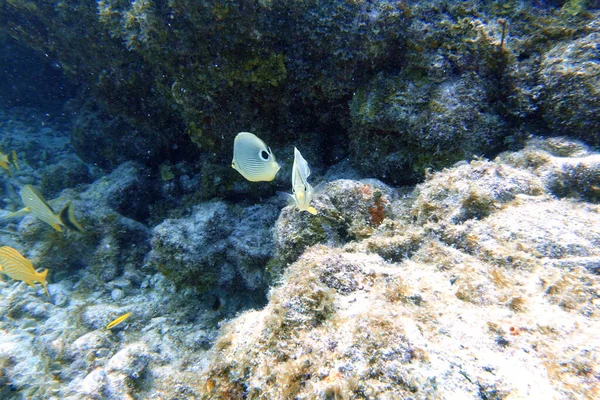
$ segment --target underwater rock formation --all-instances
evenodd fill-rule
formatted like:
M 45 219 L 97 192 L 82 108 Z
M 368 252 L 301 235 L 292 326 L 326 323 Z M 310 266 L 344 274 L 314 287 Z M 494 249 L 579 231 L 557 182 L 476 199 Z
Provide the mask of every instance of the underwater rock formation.
M 269 398 L 386 398 L 446 396 L 468 398 L 485 396 L 548 397 L 594 397 L 596 362 L 600 349 L 593 339 L 600 324 L 599 311 L 600 210 L 596 204 L 554 198 L 542 175 L 521 166 L 507 166 L 506 161 L 537 160 L 550 157 L 545 150 L 558 140 L 533 140 L 524 151 L 504 154 L 494 161 L 471 161 L 431 175 L 410 197 L 411 216 L 391 216 L 367 239 L 357 238 L 341 247 L 318 245 L 310 247 L 284 271 L 280 286 L 273 289 L 265 309 L 245 312 L 225 325 L 214 347 L 215 354 L 204 381 L 204 398 L 259 395 Z M 562 139 L 563 148 L 586 148 L 579 143 Z
M 593 45 L 598 33 L 596 4 L 577 2 L 510 2 L 506 4 L 401 1 L 345 2 L 236 1 L 225 4 L 209 2 L 139 0 L 131 2 L 104 0 L 70 7 L 56 0 L 39 0 L 28 2 L 13 1 L 0 7 L 0 28 L 5 34 L 43 54 L 79 86 L 79 94 L 67 109 L 74 125 L 71 139 L 81 158 L 111 170 L 127 159 L 156 166 L 165 161 L 202 159 L 209 171 L 229 166 L 231 140 L 238 131 L 255 131 L 274 147 L 294 145 L 303 140 L 322 150 L 312 163 L 329 166 L 350 155 L 355 165 L 371 176 L 393 184 L 418 182 L 427 168 L 441 169 L 465 157 L 480 155 L 492 156 L 522 138 L 522 124 L 529 124 L 561 134 L 571 131 L 589 143 L 598 143 L 594 130 L 598 107 Z M 205 194 L 212 191 L 211 181 L 202 181 Z M 225 186 L 231 187 L 230 177 L 225 177 Z M 569 84 L 576 78 L 577 90 Z
M 177 219 L 168 219 L 153 229 L 152 250 L 147 261 L 178 286 L 191 286 L 201 291 L 229 286 L 240 283 L 248 290 L 264 290 L 266 283 L 264 267 L 272 253 L 273 242 L 271 227 L 279 211 L 276 205 L 270 204 L 257 205 L 243 209 L 236 209 L 223 202 L 214 201 L 195 206 L 190 216 Z
M 403 76 L 391 77 L 378 76 L 372 82 L 356 91 L 350 104 L 352 119 L 351 147 L 354 160 L 364 170 L 387 181 L 396 183 L 413 181 L 420 178 L 426 168 L 446 166 L 476 154 L 483 154 L 499 147 L 503 137 L 509 134 L 502 121 L 486 103 L 487 94 L 481 78 L 474 74 L 466 74 L 458 79 L 447 79 L 442 82 L 416 82 Z M 414 174 L 406 175 L 411 169 Z
M 49 269 L 48 295 L 0 273 L 0 398 L 41 398 L 45 399 L 200 398 L 597 398 L 600 354 L 600 154 L 588 145 L 597 143 L 597 69 L 598 2 L 569 1 L 451 2 L 258 1 L 120 0 L 13 0 L 0 3 L 0 32 L 40 52 L 79 86 L 79 94 L 65 109 L 74 125 L 69 137 L 55 129 L 52 117 L 23 111 L 27 128 L 14 121 L 16 114 L 0 112 L 3 150 L 16 151 L 23 167 L 11 176 L 0 170 L 2 217 L 23 208 L 18 192 L 25 184 L 40 187 L 56 211 L 70 201 L 85 232 L 68 229 L 58 232 L 25 210 L 23 218 L 1 222 L 0 245 L 14 247 L 40 269 Z M 272 147 L 283 167 L 272 183 L 250 185 L 231 168 L 231 145 L 237 131 L 257 131 Z M 272 196 L 276 190 L 288 190 L 293 146 L 301 150 L 314 172 L 311 178 L 326 177 L 311 202 L 316 215 L 285 206 Z M 530 132 L 573 135 L 587 143 L 568 137 L 529 136 Z M 109 324 L 125 314 L 130 318 L 109 329 Z M 399 188 L 391 184 L 418 182 L 418 186 Z M 103 177 L 99 167 L 113 171 Z
M 149 397 L 213 398 L 261 395 L 266 398 L 460 397 L 477 399 L 482 396 L 551 397 L 594 397 L 597 371 L 600 294 L 600 211 L 594 193 L 598 154 L 580 142 L 565 138 L 531 138 L 521 151 L 504 153 L 491 161 L 480 159 L 462 163 L 431 174 L 413 190 L 392 188 L 376 180 L 337 180 L 324 184 L 313 203 L 319 214 L 313 215 L 269 202 L 244 208 L 220 201 L 198 204 L 185 217 L 168 219 L 153 229 L 117 213 L 119 193 L 136 201 L 133 191 L 143 167 L 130 163 L 91 185 L 62 191 L 61 201 L 71 200 L 86 233 L 58 232 L 29 216 L 15 225 L 22 236 L 1 239 L 22 250 L 37 268 L 50 268 L 49 297 L 23 284 L 0 279 L 1 311 L 0 361 L 3 383 L 0 395 L 67 399 Z M 126 312 L 132 314 L 125 322 L 107 331 L 107 324 Z M 200 286 L 193 278 L 211 276 Z M 259 299 L 270 286 L 268 302 Z M 158 269 L 171 268 L 171 275 L 163 275 Z M 574 167 L 579 173 L 562 178 Z
M 326 244 L 330 246 L 340 246 L 350 241 L 370 236 L 386 218 L 396 218 L 401 203 L 396 190 L 375 179 L 368 179 L 357 181 L 340 179 L 328 183 L 321 188 L 317 190 L 318 194 L 313 202 L 319 213 L 315 216 L 310 216 L 297 211 L 295 207 L 291 206 L 284 209 L 277 220 L 274 231 L 275 243 L 275 259 L 270 262 L 270 272 L 276 277 L 286 265 L 296 260 L 299 255 L 307 248 L 317 243 Z
M 578 137 L 593 145 L 600 145 L 600 122 L 597 117 L 600 109 L 600 68 L 597 63 L 598 57 L 598 43 L 600 39 L 600 24 L 596 23 L 589 28 L 596 31 L 586 36 L 558 43 L 544 54 L 540 67 L 541 91 L 542 97 L 541 106 L 544 117 L 551 130 L 558 134 Z
M 110 193 L 114 184 L 119 185 L 125 177 L 121 174 L 127 170 L 123 168 L 91 185 L 85 190 L 79 193 L 71 189 L 64 190 L 58 201 L 51 202 L 58 211 L 68 201 L 72 202 L 76 218 L 86 231 L 81 233 L 70 230 L 63 233 L 54 232 L 48 225 L 38 220 L 32 215 L 24 216 L 17 224 L 15 229 L 19 236 L 18 242 L 41 260 L 35 266 L 47 268 L 53 273 L 57 273 L 61 278 L 80 268 L 87 268 L 95 271 L 108 281 L 120 276 L 127 267 L 141 264 L 148 249 L 149 229 L 142 224 L 119 214 L 107 201 L 110 197 L 104 198 L 100 193 Z

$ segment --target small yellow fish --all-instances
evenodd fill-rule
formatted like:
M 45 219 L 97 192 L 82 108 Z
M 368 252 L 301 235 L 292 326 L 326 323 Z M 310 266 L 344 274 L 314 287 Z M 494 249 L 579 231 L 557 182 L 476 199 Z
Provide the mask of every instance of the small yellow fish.
M 280 168 L 271 149 L 259 138 L 254 134 L 247 132 L 239 132 L 234 141 L 234 145 L 232 167 L 240 173 L 243 177 L 252 182 L 267 181 L 272 181 L 275 177 Z
M 24 185 L 20 191 L 20 195 L 26 208 L 2 217 L 5 218 L 14 218 L 30 211 L 36 217 L 52 226 L 56 230 L 62 232 L 61 226 L 76 230 L 80 232 L 84 232 L 83 227 L 74 219 L 74 211 L 71 202 L 67 203 L 59 214 L 56 214 L 50 205 L 46 201 L 43 196 L 36 188 L 31 185 Z
M 131 315 L 131 312 L 125 314 L 120 316 L 111 322 L 106 326 L 106 329 L 111 329 L 124 321 Z
M 313 190 L 312 186 L 308 183 L 307 179 L 310 174 L 310 169 L 307 162 L 296 148 L 294 148 L 294 161 L 292 171 L 292 181 L 293 195 L 290 196 L 300 211 L 306 211 L 313 215 L 317 215 L 317 210 L 309 204 L 312 200 Z
M 48 270 L 47 269 L 42 272 L 36 272 L 31 262 L 20 254 L 16 249 L 8 246 L 0 247 L 0 271 L 12 278 L 16 280 L 21 280 L 27 283 L 29 286 L 34 287 L 34 281 L 40 282 L 44 288 L 47 295 L 49 295 L 47 288 L 47 282 L 46 278 Z
M 13 151 L 7 154 L 4 154 L 0 148 L 0 168 L 6 170 L 8 174 L 12 177 L 12 175 L 9 164 L 10 165 L 12 165 L 15 169 L 19 170 L 19 166 L 17 160 L 16 153 L 17 152 Z

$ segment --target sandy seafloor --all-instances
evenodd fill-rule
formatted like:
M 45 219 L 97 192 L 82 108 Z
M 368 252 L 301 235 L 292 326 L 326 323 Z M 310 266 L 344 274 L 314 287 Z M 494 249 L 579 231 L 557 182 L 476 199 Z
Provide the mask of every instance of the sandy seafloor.
M 80 161 L 70 148 L 64 126 L 29 108 L 1 112 L 2 148 L 18 152 L 21 170 L 1 177 L 4 215 L 21 207 L 18 191 L 24 183 L 41 187 L 55 209 L 70 199 L 86 232 L 58 231 L 31 216 L 1 222 L 0 245 L 15 247 L 39 268 L 49 268 L 49 297 L 37 283 L 35 289 L 2 275 L 0 289 L 0 399 L 288 398 L 489 398 L 599 398 L 600 208 L 597 203 L 600 155 L 579 142 L 564 138 L 531 138 L 523 150 L 504 153 L 494 160 L 465 161 L 430 175 L 416 187 L 392 188 L 376 180 L 343 179 L 357 174 L 343 165 L 330 170 L 325 187 L 314 202 L 316 209 L 335 222 L 325 223 L 274 200 L 244 207 L 217 200 L 181 210 L 180 216 L 152 225 L 135 220 L 135 195 L 151 178 L 142 166 L 128 162 L 108 175 Z M 163 262 L 205 263 L 209 252 L 221 283 L 240 275 L 246 289 L 201 291 L 176 285 L 159 271 Z M 244 271 L 240 258 L 264 260 L 264 255 L 294 259 L 265 296 L 264 265 Z M 105 328 L 110 320 L 129 311 L 132 317 L 112 331 Z

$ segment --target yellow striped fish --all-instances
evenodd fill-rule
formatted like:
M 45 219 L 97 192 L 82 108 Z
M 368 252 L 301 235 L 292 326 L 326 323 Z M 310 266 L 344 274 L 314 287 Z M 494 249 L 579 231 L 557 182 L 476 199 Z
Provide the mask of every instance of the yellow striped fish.
M 34 281 L 40 282 L 43 286 L 46 293 L 48 295 L 46 275 L 48 271 L 47 269 L 42 272 L 36 272 L 31 262 L 20 254 L 16 249 L 8 246 L 0 247 L 0 271 L 12 278 L 16 280 L 21 280 L 27 283 L 29 286 L 34 287 Z
M 10 165 L 11 165 L 18 170 L 19 170 L 19 166 L 17 160 L 15 151 L 13 151 L 7 154 L 4 154 L 0 148 L 0 168 L 6 170 L 10 177 L 11 176 L 12 176 L 10 168 L 9 164 Z
M 129 312 L 117 318 L 111 322 L 106 326 L 106 329 L 111 329 L 126 320 L 131 314 L 131 312 Z
M 31 212 L 34 216 L 50 225 L 56 230 L 60 232 L 62 231 L 61 225 L 84 233 L 83 227 L 75 220 L 73 208 L 71 202 L 67 203 L 60 213 L 56 214 L 50 205 L 46 201 L 41 193 L 33 185 L 24 185 L 20 191 L 20 195 L 25 206 L 24 209 L 8 215 L 3 218 L 10 218 L 18 216 L 24 212 Z

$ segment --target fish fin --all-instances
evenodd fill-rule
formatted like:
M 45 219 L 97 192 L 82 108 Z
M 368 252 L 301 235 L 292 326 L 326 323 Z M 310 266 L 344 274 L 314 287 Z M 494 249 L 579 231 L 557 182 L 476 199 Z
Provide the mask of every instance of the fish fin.
M 317 211 L 314 207 L 310 206 L 306 208 L 306 212 L 307 210 L 310 214 L 314 215 L 317 215 Z
M 311 173 L 310 169 L 307 162 L 301 154 L 297 149 L 298 148 L 294 148 L 295 154 L 295 160 L 297 164 L 297 167 L 301 177 L 304 183 L 310 175 Z
M 77 222 L 74 216 L 74 211 L 71 202 L 68 202 L 59 214 L 59 218 L 62 223 L 67 227 L 71 229 L 74 229 L 82 233 L 85 232 L 84 228 Z
M 11 213 L 0 216 L 0 219 L 10 219 L 19 217 L 23 216 L 29 212 L 30 212 L 29 208 L 27 207 L 26 207 L 22 209 Z
M 9 162 L 18 170 L 20 170 L 17 159 L 16 151 L 13 150 L 10 154 L 9 152 L 8 158 Z
M 53 223 L 55 224 L 51 224 L 51 225 L 56 231 L 61 232 L 62 232 L 62 228 L 61 227 L 58 223 Z
M 48 269 L 45 269 L 43 272 L 39 273 L 38 272 L 37 278 L 44 288 L 45 292 L 48 296 L 50 296 L 49 292 L 47 288 L 47 278 Z
M 278 197 L 279 197 L 286 200 L 288 204 L 289 205 L 293 205 L 295 204 L 295 200 L 293 195 L 285 192 L 277 191 L 277 193 Z
M 321 182 L 315 186 L 313 188 L 313 192 L 312 190 L 313 196 L 323 193 L 327 187 L 328 182 L 322 181 L 324 182 Z

